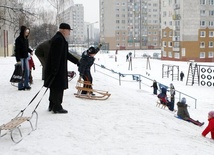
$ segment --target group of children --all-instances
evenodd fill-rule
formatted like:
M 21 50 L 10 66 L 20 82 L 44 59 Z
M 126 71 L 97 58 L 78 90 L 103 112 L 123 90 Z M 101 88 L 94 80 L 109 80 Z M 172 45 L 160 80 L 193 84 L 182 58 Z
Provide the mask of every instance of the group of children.
M 161 91 L 158 95 L 157 94 L 158 86 L 157 87 L 157 83 L 154 79 L 153 84 L 151 87 L 153 87 L 153 94 L 157 95 L 159 99 L 161 103 L 162 104 L 166 105 L 170 111 L 174 111 L 175 113 L 174 106 L 175 92 L 175 88 L 171 82 L 169 90 L 170 94 L 170 102 L 168 99 L 167 95 L 167 91 L 168 91 L 166 87 L 160 87 Z M 187 109 L 188 105 L 186 103 L 186 98 L 184 97 L 178 102 L 177 103 L 177 108 L 178 106 L 177 113 L 177 117 L 184 120 L 192 123 L 196 125 L 200 126 L 204 125 L 204 122 L 200 122 L 191 118 Z M 211 138 L 214 139 L 214 111 L 210 111 L 208 114 L 208 119 L 209 123 L 207 127 L 206 127 L 202 133 L 202 137 L 203 135 L 205 137 L 210 131 L 211 135 Z

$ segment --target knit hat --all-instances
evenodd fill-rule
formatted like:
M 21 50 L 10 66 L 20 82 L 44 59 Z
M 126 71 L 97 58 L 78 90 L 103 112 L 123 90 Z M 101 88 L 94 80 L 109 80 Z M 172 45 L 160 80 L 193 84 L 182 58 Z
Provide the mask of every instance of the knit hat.
M 185 104 L 186 103 L 186 99 L 187 98 L 183 97 L 180 102 Z
M 96 54 L 97 52 L 97 50 L 93 47 L 92 46 L 88 49 L 88 53 L 91 54 Z
M 211 111 L 207 114 L 212 118 L 214 117 L 214 111 Z

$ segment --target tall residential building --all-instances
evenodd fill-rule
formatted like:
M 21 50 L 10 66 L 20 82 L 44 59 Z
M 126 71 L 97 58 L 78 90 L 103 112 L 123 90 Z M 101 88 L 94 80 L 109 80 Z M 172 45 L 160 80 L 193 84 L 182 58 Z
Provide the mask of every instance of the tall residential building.
M 159 0 L 110 0 L 108 1 L 100 0 L 100 41 L 104 43 L 109 45 L 109 49 L 145 49 L 153 47 L 154 48 L 160 48 L 160 9 Z
M 73 4 L 68 7 L 65 8 L 67 9 L 62 9 L 63 8 L 62 6 L 59 14 L 58 13 L 59 19 L 59 23 L 65 22 L 70 24 L 72 29 L 70 36 L 69 43 L 76 44 L 80 44 L 84 43 L 85 40 L 84 35 L 84 8 L 82 4 Z
M 191 1 L 183 0 L 161 0 L 161 12 L 162 18 L 161 16 L 162 44 L 162 60 L 180 60 L 185 61 L 190 60 L 194 60 L 198 62 L 214 62 L 214 0 L 195 0 Z

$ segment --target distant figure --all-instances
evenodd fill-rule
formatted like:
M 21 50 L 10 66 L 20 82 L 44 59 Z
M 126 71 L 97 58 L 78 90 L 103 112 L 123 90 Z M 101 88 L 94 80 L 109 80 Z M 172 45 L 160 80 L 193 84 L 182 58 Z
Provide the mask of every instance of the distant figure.
M 170 99 L 171 105 L 170 109 L 174 109 L 175 93 L 175 88 L 173 84 L 171 82 L 169 91 L 170 93 Z
M 190 117 L 189 113 L 187 109 L 188 104 L 187 106 L 186 102 L 186 98 L 183 97 L 180 102 L 177 103 L 178 108 L 177 115 L 178 117 L 182 119 L 192 123 L 196 125 L 201 126 L 205 123 L 203 121 L 202 123 L 197 120 L 197 121 L 191 118 Z
M 184 74 L 181 70 L 180 77 L 180 81 L 183 81 L 184 75 Z
M 214 139 L 214 111 L 210 111 L 208 114 L 208 118 L 209 124 L 208 125 L 202 133 L 202 137 L 203 135 L 205 137 L 210 131 L 211 135 L 211 138 Z
M 157 92 L 158 88 L 156 80 L 154 80 L 153 83 L 154 84 L 150 87 L 153 87 L 153 94 L 157 95 Z
M 129 60 L 129 54 L 127 54 L 126 57 L 126 62 L 130 61 Z

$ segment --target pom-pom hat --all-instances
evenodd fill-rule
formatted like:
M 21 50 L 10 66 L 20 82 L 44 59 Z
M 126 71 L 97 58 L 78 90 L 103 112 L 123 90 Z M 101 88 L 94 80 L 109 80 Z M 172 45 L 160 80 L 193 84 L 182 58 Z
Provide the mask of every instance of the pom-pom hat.
M 214 111 L 211 111 L 207 114 L 212 118 L 214 118 Z

